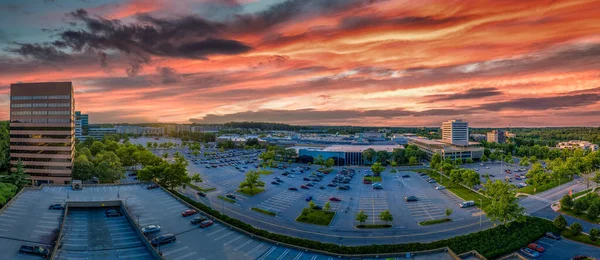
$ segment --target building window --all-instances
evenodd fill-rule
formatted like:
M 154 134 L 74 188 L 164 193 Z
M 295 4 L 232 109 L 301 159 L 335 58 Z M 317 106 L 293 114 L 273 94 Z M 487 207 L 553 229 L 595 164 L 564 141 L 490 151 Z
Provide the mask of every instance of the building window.
M 32 104 L 30 103 L 25 103 L 23 104 L 11 104 L 11 108 L 28 108 L 32 107 Z
M 44 108 L 48 107 L 48 104 L 46 103 L 33 103 L 33 107 L 36 108 Z
M 12 110 L 11 115 L 16 116 L 22 116 L 31 115 L 31 111 L 13 111 Z
M 44 110 L 42 111 L 32 111 L 32 115 L 47 115 L 47 112 L 49 112 Z
M 69 107 L 72 105 L 69 103 L 50 103 L 49 102 L 48 107 L 55 108 L 62 108 Z
M 47 99 L 55 100 L 64 99 L 70 99 L 70 95 L 50 95 L 52 96 L 47 96 Z
M 32 100 L 32 96 L 13 96 L 12 95 L 11 100 Z
M 70 111 L 47 111 L 47 114 L 50 115 L 70 115 Z

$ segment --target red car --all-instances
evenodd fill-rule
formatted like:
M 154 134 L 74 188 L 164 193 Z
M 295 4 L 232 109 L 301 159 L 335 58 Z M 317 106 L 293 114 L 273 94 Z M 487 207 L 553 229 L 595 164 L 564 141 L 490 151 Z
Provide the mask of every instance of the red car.
M 303 185 L 301 186 L 300 187 L 300 188 L 304 189 L 308 189 L 310 188 L 304 185 Z
M 542 251 L 543 253 L 545 249 L 541 246 L 537 244 L 533 243 L 531 243 L 527 245 L 527 247 L 541 253 Z
M 336 202 L 340 202 L 342 200 L 336 197 L 332 197 L 328 200 Z
M 363 184 L 372 184 L 372 181 L 368 180 L 363 180 Z
M 185 217 L 193 215 L 197 213 L 197 211 L 195 210 L 186 210 L 182 212 L 182 216 Z
M 201 222 L 199 226 L 202 228 L 205 228 L 213 225 L 213 221 L 211 220 L 205 220 Z

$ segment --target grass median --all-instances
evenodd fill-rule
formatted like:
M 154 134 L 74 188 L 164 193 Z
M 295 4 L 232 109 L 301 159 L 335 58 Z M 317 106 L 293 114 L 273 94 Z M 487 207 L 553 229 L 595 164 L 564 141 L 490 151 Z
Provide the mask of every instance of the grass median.
M 485 205 L 490 205 L 490 201 L 488 198 L 473 191 L 457 184 L 450 184 L 450 179 L 444 175 L 443 182 L 439 173 L 429 169 L 422 169 L 418 172 L 424 172 L 430 177 L 436 180 L 437 183 L 441 185 L 446 185 L 445 187 L 451 192 L 465 201 L 475 201 L 475 206 L 483 210 L 481 202 Z
M 218 196 L 219 199 L 226 201 L 230 203 L 234 203 L 237 202 L 233 199 L 223 196 Z
M 331 223 L 332 220 L 335 215 L 335 212 L 322 210 L 317 210 L 308 208 L 304 208 L 300 216 L 297 217 L 296 221 L 299 222 L 327 226 Z
M 363 180 L 368 180 L 372 182 L 381 182 L 382 180 L 383 179 L 379 176 L 373 176 L 371 177 L 363 177 Z
M 189 186 L 194 189 L 198 191 L 207 192 L 215 191 L 217 189 L 215 188 L 202 188 L 193 184 L 186 184 Z
M 264 191 L 266 189 L 262 188 L 253 188 L 251 191 L 250 188 L 245 187 L 247 188 L 240 189 L 236 191 L 239 192 L 249 196 L 253 196 L 259 193 Z
M 273 173 L 273 171 L 261 169 L 262 170 L 260 170 L 257 172 L 261 175 L 269 175 Z
M 582 243 L 592 245 L 598 247 L 600 247 L 600 240 L 596 239 L 597 240 L 592 240 L 589 235 L 588 235 L 581 233 L 577 235 L 575 235 L 571 234 L 570 230 L 565 230 L 560 234 L 564 237 L 568 239 L 576 241 Z
M 536 190 L 534 193 L 534 189 L 533 185 L 529 185 L 525 187 L 521 188 L 518 189 L 517 192 L 525 193 L 530 194 L 536 194 L 553 188 L 559 185 L 559 184 L 563 184 L 568 182 L 571 181 L 568 177 L 561 177 L 563 178 L 559 181 L 553 180 L 539 187 L 538 186 Z
M 582 191 L 581 191 L 573 194 L 572 197 L 572 198 L 576 198 L 580 196 L 590 192 L 593 189 L 587 189 Z
M 453 221 L 449 218 L 444 218 L 442 219 L 428 220 L 417 223 L 421 226 L 431 225 L 444 223 Z
M 365 229 L 370 229 L 387 228 L 391 228 L 392 226 L 393 225 L 385 224 L 366 224 L 362 225 L 357 225 L 356 228 Z
M 251 207 L 253 208 L 249 208 L 253 211 L 261 213 L 267 215 L 271 216 L 275 216 L 278 215 L 274 212 L 273 212 L 259 208 Z

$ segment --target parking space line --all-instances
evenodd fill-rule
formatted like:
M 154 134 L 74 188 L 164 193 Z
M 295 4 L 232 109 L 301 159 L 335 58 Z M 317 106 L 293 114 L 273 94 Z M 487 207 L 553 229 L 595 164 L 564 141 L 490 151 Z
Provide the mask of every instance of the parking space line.
M 243 235 L 239 235 L 239 236 L 231 240 L 230 240 L 223 244 L 225 246 L 231 244 L 231 243 L 240 239 L 245 236 Z
M 119 255 L 120 260 L 121 259 L 134 258 L 138 258 L 143 256 L 147 256 L 150 254 L 146 253 L 139 253 L 141 254 L 127 255 Z M 86 259 L 88 258 L 83 258 Z
M 192 252 L 190 253 L 189 253 L 185 255 L 172 259 L 174 260 L 179 260 L 187 258 L 196 254 L 196 252 Z
M 254 240 L 250 239 L 244 243 L 233 249 L 235 251 L 237 251 L 253 241 Z
M 128 242 L 118 243 L 114 243 L 114 245 L 122 246 L 127 245 L 140 244 L 143 242 L 139 241 L 134 241 L 136 242 Z
M 280 260 L 284 257 L 289 253 L 290 249 L 289 248 L 285 250 L 277 259 L 278 260 Z
M 294 260 L 298 260 L 303 254 L 303 252 L 299 252 L 299 253 L 294 259 Z
M 226 237 L 236 232 L 231 231 L 227 233 L 223 235 L 222 235 L 219 237 L 213 240 L 216 241 L 217 241 Z
M 318 255 L 316 254 L 312 256 L 314 257 L 311 258 L 311 260 L 315 260 L 316 259 Z
M 276 246 L 272 246 L 267 252 L 263 253 L 263 255 L 259 258 L 257 259 L 262 260 L 266 259 L 266 257 L 270 255 L 277 247 Z
M 185 247 L 182 247 L 168 251 L 163 253 L 163 256 L 167 256 L 172 254 L 175 253 L 188 249 L 188 246 L 183 246 Z
M 245 256 L 249 256 L 252 253 L 261 248 L 264 244 L 264 242 L 262 242 L 250 251 L 245 254 Z
M 226 227 L 224 227 L 220 229 L 211 233 L 207 234 L 207 236 L 211 236 L 222 231 L 226 229 Z

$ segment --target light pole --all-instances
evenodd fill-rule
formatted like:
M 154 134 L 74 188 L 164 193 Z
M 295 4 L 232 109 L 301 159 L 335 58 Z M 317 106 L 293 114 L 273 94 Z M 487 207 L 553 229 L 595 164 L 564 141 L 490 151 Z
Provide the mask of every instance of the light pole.
M 138 214 L 136 215 L 137 219 L 137 223 L 138 227 L 140 226 L 139 217 L 140 219 L 140 214 Z
M 120 186 L 118 186 L 118 192 L 117 197 L 120 198 Z
M 480 202 L 482 213 L 480 213 L 480 222 L 479 220 L 480 224 L 480 231 L 482 227 L 482 220 L 483 210 L 483 206 L 482 199 L 478 199 L 480 200 Z

